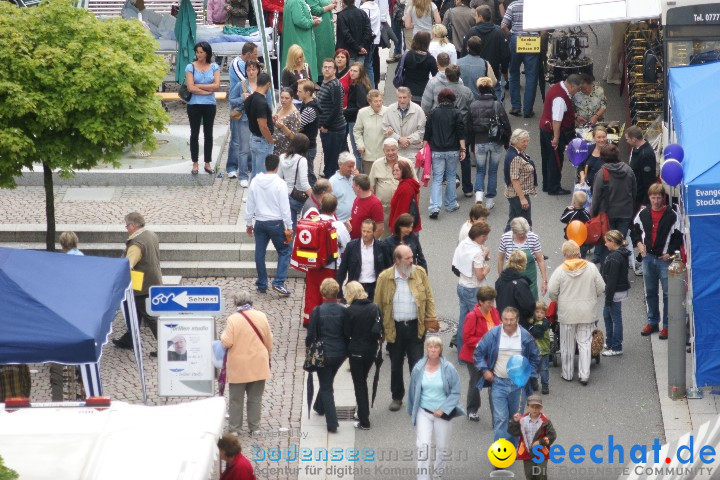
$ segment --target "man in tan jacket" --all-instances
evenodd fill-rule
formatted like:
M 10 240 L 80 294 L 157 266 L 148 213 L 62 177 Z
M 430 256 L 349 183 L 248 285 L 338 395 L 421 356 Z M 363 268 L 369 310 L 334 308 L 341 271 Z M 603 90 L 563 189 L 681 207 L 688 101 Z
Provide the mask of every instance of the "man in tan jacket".
M 405 392 L 402 371 L 406 355 L 410 372 L 423 355 L 423 346 L 426 329 L 425 320 L 435 320 L 436 312 L 433 294 L 426 272 L 422 267 L 413 265 L 413 252 L 407 245 L 399 245 L 393 253 L 394 265 L 381 273 L 378 277 L 374 302 L 380 307 L 384 330 L 384 334 L 389 346 L 391 361 L 391 383 L 392 401 L 389 408 L 392 412 L 400 410 Z

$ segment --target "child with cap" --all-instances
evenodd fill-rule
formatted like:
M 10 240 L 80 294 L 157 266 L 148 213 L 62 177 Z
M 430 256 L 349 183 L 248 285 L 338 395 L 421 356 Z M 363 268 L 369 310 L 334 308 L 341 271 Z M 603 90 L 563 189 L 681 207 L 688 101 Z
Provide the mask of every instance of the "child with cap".
M 534 317 L 530 319 L 528 331 L 534 339 L 539 351 L 540 361 L 539 372 L 542 385 L 542 394 L 549 394 L 549 373 L 550 351 L 550 323 L 546 316 L 548 306 L 542 301 L 537 301 L 535 305 Z M 537 378 L 531 379 L 532 385 L 534 391 L 538 391 Z
M 547 480 L 547 465 L 549 454 L 548 447 L 553 444 L 556 438 L 556 433 L 551 421 L 541 412 L 543 407 L 541 397 L 537 395 L 532 395 L 527 398 L 528 412 L 522 414 L 516 413 L 508 424 L 508 433 L 520 437 L 520 441 L 517 451 L 517 460 L 524 460 L 524 469 L 527 480 Z M 538 463 L 533 460 L 543 460 Z

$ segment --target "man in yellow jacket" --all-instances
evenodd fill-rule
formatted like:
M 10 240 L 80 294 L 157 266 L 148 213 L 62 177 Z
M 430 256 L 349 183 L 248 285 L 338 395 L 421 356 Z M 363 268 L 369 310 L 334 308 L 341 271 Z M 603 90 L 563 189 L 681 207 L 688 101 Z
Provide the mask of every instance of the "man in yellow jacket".
M 394 265 L 382 272 L 377 279 L 375 302 L 380 308 L 384 329 L 384 334 L 389 346 L 391 362 L 391 385 L 392 401 L 389 408 L 392 412 L 400 410 L 405 392 L 402 372 L 405 356 L 407 356 L 410 373 L 418 361 L 423 357 L 423 346 L 426 329 L 425 321 L 436 321 L 436 312 L 433 294 L 427 274 L 423 268 L 413 264 L 413 252 L 407 245 L 399 245 L 393 253 Z

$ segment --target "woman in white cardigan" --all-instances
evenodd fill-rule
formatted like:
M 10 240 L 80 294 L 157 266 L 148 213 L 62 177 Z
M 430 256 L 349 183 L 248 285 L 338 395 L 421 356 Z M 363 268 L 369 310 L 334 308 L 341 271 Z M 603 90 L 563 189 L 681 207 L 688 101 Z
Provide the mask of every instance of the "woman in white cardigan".
M 597 310 L 597 299 L 604 295 L 605 284 L 600 273 L 594 264 L 580 258 L 580 249 L 577 243 L 571 240 L 564 243 L 561 249 L 565 259 L 562 265 L 553 272 L 549 282 L 548 293 L 551 299 L 558 303 L 558 320 L 560 324 L 560 342 L 562 369 L 562 379 L 572 382 L 574 370 L 575 341 L 577 341 L 579 353 L 578 372 L 581 384 L 587 385 L 589 381 L 591 357 L 591 341 Z
M 294 198 L 290 195 L 294 189 L 304 193 L 308 198 L 312 191 L 308 177 L 308 167 L 307 152 L 309 148 L 309 140 L 307 136 L 298 132 L 293 137 L 285 154 L 280 155 L 280 162 L 278 172 L 278 176 L 286 182 L 288 191 L 293 227 L 293 233 L 296 229 L 297 219 L 304 205 L 304 201 Z

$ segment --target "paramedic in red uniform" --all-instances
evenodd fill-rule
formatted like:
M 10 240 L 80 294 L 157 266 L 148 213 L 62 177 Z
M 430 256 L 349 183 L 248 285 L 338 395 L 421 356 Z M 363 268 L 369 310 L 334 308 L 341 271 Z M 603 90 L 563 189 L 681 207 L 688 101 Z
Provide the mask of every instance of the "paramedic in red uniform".
M 337 198 L 332 194 L 326 193 L 321 200 L 320 219 L 331 221 L 337 235 L 338 255 L 336 259 L 328 262 L 325 267 L 307 271 L 306 276 L 305 300 L 303 312 L 303 327 L 309 326 L 310 315 L 315 307 L 322 303 L 322 297 L 320 293 L 320 286 L 323 280 L 327 278 L 334 278 L 340 262 L 340 258 L 345 248 L 350 240 L 350 235 L 343 222 L 339 221 L 335 215 L 335 211 L 337 207 Z
M 547 92 L 539 125 L 540 131 L 540 141 L 542 160 L 542 190 L 550 195 L 564 195 L 572 193 L 562 188 L 561 183 L 561 173 L 566 146 L 575 135 L 575 115 L 572 100 L 573 95 L 579 91 L 581 77 L 577 74 L 570 74 L 564 82 L 559 82 L 552 86 Z

